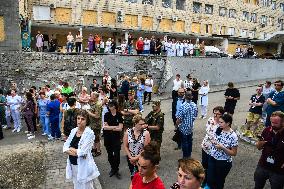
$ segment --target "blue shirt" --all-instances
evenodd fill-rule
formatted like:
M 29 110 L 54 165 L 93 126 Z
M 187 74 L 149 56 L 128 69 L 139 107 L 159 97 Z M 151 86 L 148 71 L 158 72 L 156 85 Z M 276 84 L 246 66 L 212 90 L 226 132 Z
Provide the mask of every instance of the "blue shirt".
M 183 103 L 185 102 L 183 98 L 179 98 L 177 99 L 176 108 L 176 112 L 175 116 L 177 117 L 179 111 Z
M 185 101 L 180 108 L 177 114 L 177 116 L 176 118 L 181 120 L 179 127 L 180 132 L 184 135 L 190 135 L 192 132 L 193 128 L 193 124 L 198 112 L 196 104 L 191 101 Z
M 42 116 L 46 115 L 47 107 L 48 102 L 49 104 L 49 100 L 47 99 L 40 99 L 38 100 L 39 114 Z
M 267 114 L 270 115 L 274 112 L 276 111 L 280 111 L 284 112 L 284 91 L 279 91 L 281 92 L 273 91 L 275 92 L 271 92 L 268 98 L 270 98 L 274 101 L 275 101 L 277 105 L 276 106 L 268 105 L 267 109 L 266 110 Z
M 145 87 L 145 85 L 141 84 L 139 84 L 137 93 L 137 97 L 142 97 L 144 93 Z M 139 90 L 140 89 L 142 90 Z
M 47 104 L 47 110 L 50 114 L 49 115 L 50 119 L 52 119 L 59 118 L 60 110 L 60 103 L 57 99 L 53 101 L 49 101 L 51 102 Z

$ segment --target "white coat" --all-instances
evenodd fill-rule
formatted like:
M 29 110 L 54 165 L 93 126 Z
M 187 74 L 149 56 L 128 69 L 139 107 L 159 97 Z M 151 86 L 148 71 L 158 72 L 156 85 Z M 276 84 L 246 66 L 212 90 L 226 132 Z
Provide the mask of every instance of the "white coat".
M 208 106 L 208 93 L 210 89 L 209 90 L 209 86 L 202 86 L 199 91 L 200 99 L 200 105 L 204 106 Z
M 88 127 L 86 127 L 82 135 L 78 145 L 77 153 L 78 157 L 77 161 L 78 167 L 78 174 L 76 175 L 72 175 L 72 169 L 71 164 L 69 158 L 67 158 L 66 175 L 66 179 L 69 180 L 76 178 L 78 182 L 82 183 L 86 183 L 98 177 L 100 174 L 92 156 L 91 152 L 95 138 L 95 136 L 92 130 Z M 78 127 L 77 127 L 73 129 L 72 129 L 70 134 L 63 147 L 63 152 L 65 152 L 69 150 L 70 146 L 70 144 L 78 129 Z

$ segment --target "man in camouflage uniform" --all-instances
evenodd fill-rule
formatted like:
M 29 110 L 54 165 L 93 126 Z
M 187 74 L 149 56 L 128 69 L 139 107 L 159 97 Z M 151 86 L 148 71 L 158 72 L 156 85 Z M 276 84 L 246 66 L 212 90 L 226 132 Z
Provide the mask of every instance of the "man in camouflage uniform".
M 139 113 L 139 102 L 134 98 L 135 94 L 136 93 L 132 90 L 131 89 L 128 93 L 128 99 L 124 104 L 124 110 L 122 111 L 121 112 L 124 117 L 124 132 L 127 128 L 131 128 L 133 127 L 133 123 L 132 120 L 135 115 Z
M 151 139 L 153 141 L 157 142 L 160 150 L 162 139 L 162 134 L 164 130 L 164 113 L 161 112 L 161 107 L 160 109 L 161 102 L 159 101 L 153 101 L 152 107 L 153 111 L 150 112 L 145 118 L 145 120 L 148 125 L 147 127 L 150 133 Z
M 102 118 L 102 105 L 98 99 L 99 99 L 99 93 L 95 92 L 93 92 L 91 93 L 90 104 L 91 109 L 86 111 L 89 113 L 90 121 L 90 128 L 94 131 L 95 137 L 95 142 L 94 146 L 95 152 L 94 156 L 96 157 L 100 155 L 101 155 L 101 146 L 100 142 L 101 138 Z

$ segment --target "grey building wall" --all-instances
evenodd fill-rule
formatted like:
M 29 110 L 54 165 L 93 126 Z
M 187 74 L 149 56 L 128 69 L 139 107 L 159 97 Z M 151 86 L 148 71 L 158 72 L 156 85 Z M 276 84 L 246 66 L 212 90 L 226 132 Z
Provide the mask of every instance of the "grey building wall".
M 147 73 L 153 75 L 154 83 L 159 86 L 159 92 L 171 92 L 172 81 L 177 73 L 181 74 L 183 80 L 188 73 L 202 80 L 209 80 L 210 86 L 216 89 L 221 89 L 230 81 L 236 83 L 238 87 L 244 85 L 256 84 L 267 79 L 284 78 L 284 61 L 271 60 L 231 59 L 205 58 L 186 58 L 174 57 L 168 58 L 164 57 L 138 56 L 102 55 L 90 55 L 86 54 L 82 55 L 51 54 L 45 53 L 19 53 L 6 53 L 0 54 L 0 87 L 8 89 L 10 81 L 17 81 L 19 89 L 23 91 L 31 86 L 42 86 L 46 84 L 57 86 L 59 80 L 67 81 L 74 87 L 79 90 L 83 84 L 89 86 L 93 78 L 101 79 L 103 75 L 104 70 L 108 70 L 111 76 L 116 78 L 120 75 L 124 74 L 133 76 L 138 75 L 145 76 Z
M 4 17 L 4 22 L 5 35 L 6 37 L 4 41 L 0 42 L 0 52 L 7 51 L 19 51 L 21 48 L 21 39 L 20 28 L 19 23 L 20 25 L 19 14 L 19 4 L 17 0 L 0 0 L 0 15 Z

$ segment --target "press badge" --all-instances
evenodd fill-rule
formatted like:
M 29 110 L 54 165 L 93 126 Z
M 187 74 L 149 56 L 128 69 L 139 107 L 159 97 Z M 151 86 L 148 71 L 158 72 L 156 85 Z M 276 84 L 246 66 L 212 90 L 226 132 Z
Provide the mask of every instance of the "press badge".
M 274 164 L 274 160 L 272 156 L 267 157 L 267 160 L 266 161 L 271 164 Z

